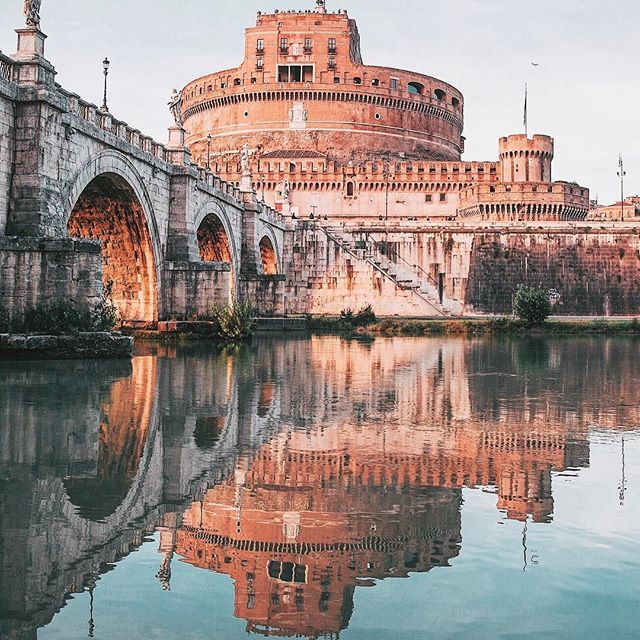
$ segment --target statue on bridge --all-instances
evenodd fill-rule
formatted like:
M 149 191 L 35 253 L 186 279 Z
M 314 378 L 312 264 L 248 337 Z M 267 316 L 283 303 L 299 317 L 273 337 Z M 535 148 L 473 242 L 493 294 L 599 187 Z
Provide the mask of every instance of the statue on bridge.
M 175 89 L 174 89 L 170 100 L 168 104 L 170 111 L 174 119 L 177 126 L 181 127 L 183 126 L 182 107 L 183 101 L 182 92 L 179 92 Z
M 242 148 L 241 155 L 241 167 L 240 165 L 242 175 L 251 175 L 250 169 L 249 152 L 249 147 L 248 143 L 245 143 Z
M 41 6 L 41 0 L 24 0 L 24 5 L 23 12 L 26 18 L 26 25 L 33 28 L 38 29 L 40 28 L 40 16 L 39 14 Z

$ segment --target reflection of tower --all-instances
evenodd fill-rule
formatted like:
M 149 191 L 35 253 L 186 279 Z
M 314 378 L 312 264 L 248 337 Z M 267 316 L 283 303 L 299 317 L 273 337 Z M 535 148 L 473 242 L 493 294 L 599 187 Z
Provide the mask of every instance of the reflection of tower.
M 178 519 L 176 512 L 164 514 L 162 521 L 162 525 L 157 528 L 160 536 L 159 545 L 159 551 L 162 555 L 162 559 L 159 571 L 156 576 L 160 583 L 163 591 L 170 591 L 171 587 L 170 583 L 171 579 L 171 563 L 175 549 L 176 541 L 176 530 Z

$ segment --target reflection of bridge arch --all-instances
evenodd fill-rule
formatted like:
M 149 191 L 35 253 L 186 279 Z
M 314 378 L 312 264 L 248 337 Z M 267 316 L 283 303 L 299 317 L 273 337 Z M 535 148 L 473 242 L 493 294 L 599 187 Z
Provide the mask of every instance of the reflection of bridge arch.
M 125 323 L 154 323 L 158 317 L 158 302 L 157 291 L 161 276 L 160 267 L 161 245 L 152 205 L 143 181 L 133 166 L 120 154 L 110 151 L 98 155 L 86 164 L 76 175 L 69 190 L 66 200 L 67 230 L 70 236 L 96 239 L 102 241 L 103 269 L 103 282 L 112 284 L 114 301 Z
M 68 501 L 63 510 L 72 527 L 82 526 L 82 530 L 88 531 L 88 540 L 118 530 L 132 519 L 135 510 L 139 508 L 143 492 L 148 491 L 149 475 L 156 461 L 158 469 L 162 469 L 161 461 L 156 459 L 163 454 L 158 438 L 160 417 L 156 394 L 157 376 L 156 359 L 151 356 L 133 358 L 133 374 L 128 379 L 116 381 L 101 408 L 97 474 L 95 478 L 66 478 L 64 484 Z M 103 504 L 96 506 L 97 499 L 105 498 L 98 492 L 103 489 L 119 490 L 126 482 L 126 492 L 116 493 Z M 118 480 L 114 483 L 110 482 L 111 477 Z M 126 474 L 122 478 L 116 474 Z

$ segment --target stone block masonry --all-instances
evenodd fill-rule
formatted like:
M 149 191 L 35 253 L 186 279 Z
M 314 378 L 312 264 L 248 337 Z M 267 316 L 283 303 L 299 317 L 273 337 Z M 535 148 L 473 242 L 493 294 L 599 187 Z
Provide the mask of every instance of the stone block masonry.
M 89 308 L 94 306 L 100 301 L 102 290 L 102 263 L 100 243 L 95 241 L 70 239 L 71 238 L 45 239 L 14 237 L 0 237 L 0 308 L 7 310 L 12 318 L 20 318 L 27 309 L 36 305 L 40 302 L 54 298 L 66 299 L 82 307 Z
M 286 312 L 339 314 L 345 308 L 356 310 L 371 303 L 377 315 L 410 317 L 466 314 L 511 314 L 513 296 L 519 284 L 541 287 L 547 292 L 557 315 L 640 315 L 640 235 L 635 228 L 617 229 L 556 225 L 553 229 L 543 230 L 494 223 L 475 229 L 457 225 L 410 229 L 346 228 L 336 237 L 310 225 L 302 225 L 292 234 L 291 263 L 285 265 L 289 277 L 286 290 Z M 379 255 L 381 246 L 386 247 L 386 256 Z

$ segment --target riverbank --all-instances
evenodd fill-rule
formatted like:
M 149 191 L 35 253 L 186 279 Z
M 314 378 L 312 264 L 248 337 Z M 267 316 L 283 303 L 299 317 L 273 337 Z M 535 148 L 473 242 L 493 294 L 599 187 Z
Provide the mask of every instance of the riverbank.
M 392 318 L 379 319 L 365 326 L 359 326 L 339 317 L 314 316 L 308 319 L 309 330 L 315 333 L 325 334 L 330 333 L 393 336 L 466 335 L 512 334 L 516 335 L 529 334 L 545 335 L 608 334 L 640 335 L 640 321 L 636 318 L 551 318 L 539 325 L 531 325 L 514 318 L 472 318 L 438 319 Z
M 60 359 L 95 358 L 129 358 L 133 355 L 134 339 L 117 332 L 84 332 L 73 334 L 56 336 L 52 335 L 24 334 L 0 334 L 0 357 L 13 357 L 47 359 L 51 358 Z

